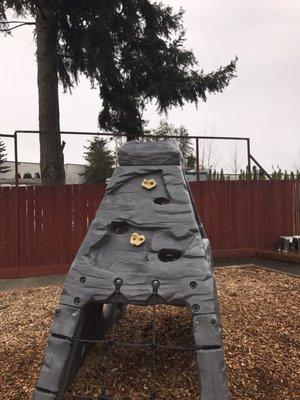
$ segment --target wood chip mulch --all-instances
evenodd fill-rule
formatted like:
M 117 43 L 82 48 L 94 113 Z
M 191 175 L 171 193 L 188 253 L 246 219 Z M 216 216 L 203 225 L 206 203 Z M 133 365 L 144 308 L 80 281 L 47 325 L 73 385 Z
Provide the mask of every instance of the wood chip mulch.
M 300 330 L 299 307 L 299 279 L 278 273 L 259 269 L 254 267 L 244 268 L 222 268 L 215 271 L 218 288 L 223 327 L 224 347 L 232 400 L 295 400 L 300 398 L 299 375 L 299 334 Z M 0 400 L 21 400 L 30 399 L 33 388 L 39 373 L 53 312 L 59 301 L 61 286 L 51 286 L 36 289 L 0 292 Z M 107 380 L 110 395 L 116 400 L 139 400 L 148 399 L 151 388 L 151 351 L 120 346 L 114 348 Z M 197 400 L 197 372 L 194 352 L 159 349 L 157 356 L 157 369 L 156 373 L 158 400 L 183 399 Z M 192 346 L 191 321 L 186 309 L 159 305 L 157 323 L 157 342 L 177 346 Z M 108 361 L 106 349 L 103 344 L 98 344 L 89 354 L 83 367 L 79 372 L 65 399 L 71 400 L 73 393 L 99 396 L 100 388 Z M 151 335 L 152 310 L 147 307 L 129 307 L 124 318 L 117 323 L 116 332 L 118 340 L 143 342 L 148 341 Z

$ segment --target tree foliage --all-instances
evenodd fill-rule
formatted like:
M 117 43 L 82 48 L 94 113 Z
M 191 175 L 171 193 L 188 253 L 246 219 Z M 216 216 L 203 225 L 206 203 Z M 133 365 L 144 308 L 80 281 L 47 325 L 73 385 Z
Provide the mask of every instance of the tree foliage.
M 197 160 L 195 156 L 192 154 L 190 154 L 186 159 L 186 165 L 187 169 L 189 169 L 194 170 L 196 167 Z
M 5 166 L 4 163 L 7 161 L 6 156 L 7 156 L 6 151 L 6 147 L 3 141 L 0 138 L 0 174 L 4 174 L 11 171 L 11 169 L 9 166 Z
M 149 134 L 157 136 L 158 138 L 157 140 L 165 140 L 165 138 L 159 138 L 161 136 L 177 136 L 180 138 L 176 140 L 178 140 L 180 149 L 186 162 L 188 161 L 192 164 L 193 151 L 194 151 L 187 129 L 183 125 L 177 128 L 172 124 L 165 120 L 161 120 L 158 128 L 149 131 Z M 153 140 L 153 138 L 150 139 Z
M 207 73 L 198 68 L 193 52 L 184 48 L 185 34 L 182 22 L 183 11 L 176 12 L 169 6 L 151 0 L 112 0 L 108 1 L 98 0 L 1 0 L 0 5 L 0 20 L 6 21 L 6 11 L 11 8 L 19 16 L 31 15 L 34 19 L 38 13 L 56 33 L 49 38 L 57 48 L 56 66 L 60 80 L 66 90 L 72 88 L 78 81 L 79 76 L 82 72 L 90 79 L 91 83 L 99 88 L 102 107 L 99 117 L 99 128 L 111 131 L 126 132 L 130 137 L 142 134 L 144 126 L 143 113 L 147 102 L 154 100 L 157 104 L 158 111 L 167 111 L 170 107 L 182 106 L 186 102 L 196 103 L 200 100 L 206 101 L 208 93 L 222 92 L 234 76 L 236 68 L 236 59 L 215 71 Z M 1 27 L 8 27 L 4 22 Z
M 98 137 L 94 137 L 93 140 L 89 141 L 89 146 L 85 147 L 86 150 L 85 155 L 85 159 L 88 164 L 85 168 L 85 172 L 83 174 L 86 183 L 105 183 L 106 179 L 112 176 L 114 170 L 113 166 L 115 161 L 111 151 L 107 147 L 107 140 Z

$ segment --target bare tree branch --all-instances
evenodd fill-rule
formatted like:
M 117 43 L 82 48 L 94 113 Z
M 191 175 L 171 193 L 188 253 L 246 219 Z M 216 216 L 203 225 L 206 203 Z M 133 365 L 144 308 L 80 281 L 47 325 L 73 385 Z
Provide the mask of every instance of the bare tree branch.
M 13 30 L 21 27 L 27 25 L 34 25 L 37 23 L 33 22 L 17 21 L 0 21 L 0 25 L 4 25 L 17 24 L 17 25 L 11 27 L 0 29 L 0 32 L 4 32 L 9 33 Z

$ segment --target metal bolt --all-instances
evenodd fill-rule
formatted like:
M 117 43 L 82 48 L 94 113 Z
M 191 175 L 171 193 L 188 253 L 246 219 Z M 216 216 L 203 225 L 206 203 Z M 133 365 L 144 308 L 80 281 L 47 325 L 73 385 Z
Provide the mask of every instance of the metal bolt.
M 115 292 L 116 294 L 120 293 L 120 289 L 123 282 L 121 278 L 116 278 L 114 282 L 115 284 Z
M 76 298 L 75 297 L 74 302 L 77 306 L 80 302 L 81 301 L 80 298 Z
M 122 284 L 122 279 L 120 278 L 116 278 L 115 281 L 115 285 L 117 286 L 121 286 Z
M 211 319 L 211 324 L 215 325 L 217 322 L 215 319 Z
M 83 277 L 80 277 L 79 281 L 82 285 L 83 284 L 86 282 L 86 277 L 82 276 Z
M 199 326 L 200 325 L 200 321 L 198 320 L 196 320 L 195 323 L 196 326 Z
M 76 319 L 77 318 L 77 314 L 75 313 L 73 313 L 72 316 L 73 319 Z
M 197 287 L 197 282 L 193 281 L 191 282 L 190 283 L 190 288 L 192 289 L 196 289 Z
M 152 285 L 154 289 L 156 289 L 160 286 L 160 282 L 158 280 L 154 280 L 153 282 L 152 280 Z
M 58 307 L 55 311 L 56 316 L 57 315 L 60 314 L 61 311 Z

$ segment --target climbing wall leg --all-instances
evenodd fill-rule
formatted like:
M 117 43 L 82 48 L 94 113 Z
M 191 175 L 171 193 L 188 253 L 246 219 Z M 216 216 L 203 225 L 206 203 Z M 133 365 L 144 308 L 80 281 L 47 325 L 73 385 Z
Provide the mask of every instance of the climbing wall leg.
M 220 323 L 217 314 L 193 315 L 193 328 L 197 354 L 197 360 L 199 375 L 201 390 L 201 400 L 227 400 L 230 398 L 228 389 L 226 372 L 223 354 Z
M 93 343 L 80 342 L 83 340 L 100 340 L 104 335 L 106 327 L 101 305 L 96 303 L 88 303 L 83 309 L 62 305 L 57 309 L 55 315 L 51 333 L 46 350 L 44 362 L 33 396 L 33 400 L 60 400 L 83 362 L 89 349 L 93 346 Z

